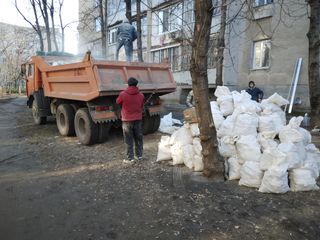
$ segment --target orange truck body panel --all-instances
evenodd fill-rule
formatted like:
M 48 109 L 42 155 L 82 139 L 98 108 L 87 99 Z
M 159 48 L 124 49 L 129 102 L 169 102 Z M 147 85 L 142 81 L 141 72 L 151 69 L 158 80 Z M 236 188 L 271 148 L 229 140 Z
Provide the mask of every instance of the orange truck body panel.
M 139 82 L 138 86 L 142 93 L 156 93 L 159 95 L 170 93 L 175 91 L 176 85 L 171 72 L 167 64 L 152 64 L 148 63 L 126 62 L 99 60 L 95 60 L 89 57 L 83 61 L 71 57 L 41 56 L 33 56 L 28 63 L 34 65 L 34 76 L 27 78 L 27 92 L 28 96 L 42 88 L 46 97 L 82 101 L 87 102 L 102 96 L 115 96 L 127 87 L 127 79 L 134 76 Z

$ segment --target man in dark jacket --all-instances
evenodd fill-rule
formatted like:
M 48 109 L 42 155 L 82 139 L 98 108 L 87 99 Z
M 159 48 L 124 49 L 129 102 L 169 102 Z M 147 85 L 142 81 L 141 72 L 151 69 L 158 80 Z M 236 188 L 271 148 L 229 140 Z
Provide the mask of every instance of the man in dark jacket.
M 245 91 L 247 92 L 251 95 L 251 99 L 257 101 L 257 102 L 261 102 L 262 98 L 263 100 L 263 95 L 264 95 L 263 91 L 256 87 L 255 88 L 255 84 L 254 81 L 250 81 L 249 84 L 249 88 Z
M 137 37 L 137 33 L 135 28 L 126 20 L 124 20 L 122 24 L 118 27 L 117 32 L 117 41 L 116 56 L 116 60 L 118 60 L 119 55 L 119 51 L 122 46 L 124 46 L 125 50 L 126 56 L 127 61 L 132 61 L 133 43 L 134 39 L 135 41 Z
M 138 80 L 131 77 L 128 80 L 128 88 L 121 92 L 117 99 L 116 98 L 116 103 L 122 106 L 121 113 L 122 126 L 123 130 L 124 140 L 126 145 L 127 153 L 127 158 L 124 162 L 134 162 L 134 155 L 133 146 L 135 143 L 135 154 L 138 160 L 142 160 L 143 148 L 143 143 L 142 120 L 142 115 L 144 104 L 144 94 L 140 93 L 138 87 L 137 88 Z

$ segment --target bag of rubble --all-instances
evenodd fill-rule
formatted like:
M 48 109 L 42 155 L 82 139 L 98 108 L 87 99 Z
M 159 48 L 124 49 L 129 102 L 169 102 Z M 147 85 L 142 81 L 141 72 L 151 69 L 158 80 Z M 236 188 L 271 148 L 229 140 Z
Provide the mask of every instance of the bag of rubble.
M 273 166 L 277 166 L 277 165 L 281 166 L 285 165 L 286 161 L 287 155 L 276 148 L 268 148 L 264 150 L 260 158 L 260 169 L 264 171 L 265 171 L 272 167 Z
M 234 106 L 234 110 L 233 114 L 237 114 L 236 115 L 243 113 L 252 114 L 260 113 L 261 112 L 261 108 L 259 103 L 255 101 L 251 100 L 251 95 L 246 92 L 244 90 L 240 93 L 236 91 L 233 91 L 232 94 Z
M 258 140 L 258 142 L 261 146 L 262 151 L 269 148 L 277 148 L 278 144 L 279 144 L 279 140 L 276 140 L 272 138 L 269 138 L 273 136 L 273 134 L 269 134 L 268 132 L 261 132 L 263 133 L 259 133 L 257 138 Z
M 261 182 L 263 175 L 263 171 L 261 171 L 259 166 L 259 162 L 251 161 L 246 161 L 242 166 L 240 172 L 240 178 L 239 185 L 241 185 L 249 187 L 259 188 L 261 184 Z
M 160 141 L 158 145 L 157 162 L 161 161 L 165 161 L 170 160 L 172 159 L 171 150 L 170 140 L 170 136 L 162 136 Z
M 232 157 L 236 156 L 236 148 L 235 143 L 238 138 L 238 137 L 225 136 L 220 139 L 218 139 L 218 149 L 221 156 L 226 157 Z
M 233 134 L 237 136 L 241 136 L 248 135 L 257 136 L 257 131 L 259 119 L 258 120 L 258 115 L 254 114 L 246 113 L 242 113 L 237 115 L 236 114 L 236 118 L 234 122 Z
M 318 190 L 319 188 L 316 183 L 316 179 L 313 173 L 313 171 L 305 168 L 296 168 L 298 169 L 294 169 L 289 172 L 290 186 L 292 191 L 303 191 Z
M 289 101 L 285 99 L 280 95 L 278 93 L 274 93 L 274 94 L 265 100 L 265 102 L 266 102 L 277 105 L 279 107 L 289 104 Z
M 224 86 L 217 86 L 216 90 L 214 94 L 217 98 L 217 102 L 220 110 L 224 117 L 232 114 L 234 109 L 233 102 L 233 98 L 231 93 L 228 87 Z
M 239 157 L 241 165 L 242 164 L 245 162 L 250 161 L 258 162 L 259 165 L 259 162 L 261 155 L 260 145 L 259 144 L 256 137 L 252 135 L 247 135 L 245 136 L 240 136 L 236 143 L 237 156 Z
M 170 113 L 162 117 L 160 121 L 159 131 L 163 133 L 170 134 L 171 134 L 176 130 L 180 128 L 173 125 L 175 124 L 182 125 L 182 124 L 179 120 L 175 119 L 172 118 L 172 114 L 170 111 Z
M 234 129 L 236 118 L 235 116 L 231 115 L 224 120 L 220 126 L 220 127 L 217 131 L 217 137 L 220 138 L 224 136 L 234 136 Z
M 232 157 L 227 160 L 228 168 L 228 180 L 236 180 L 240 179 L 241 176 L 240 173 L 242 165 L 239 163 L 239 159 L 235 156 L 233 157 Z
M 284 127 L 282 129 L 279 133 L 279 137 L 281 142 L 284 143 L 294 143 L 299 142 L 304 140 L 304 136 L 299 127 L 303 119 L 304 118 L 300 116 L 298 117 L 292 117 L 287 125 Z
M 303 163 L 302 166 L 302 168 L 308 169 L 312 171 L 313 175 L 316 179 L 319 177 L 320 171 L 320 152 L 318 148 L 316 148 L 314 144 L 309 144 L 305 147 L 306 153 L 306 158 Z
M 274 166 L 271 167 L 264 173 L 259 190 L 259 192 L 272 193 L 285 193 L 289 191 L 290 189 L 288 183 L 288 178 L 287 165 L 283 164 L 284 165 Z
M 183 154 L 183 147 L 189 144 L 192 144 L 193 140 L 193 138 L 190 130 L 190 126 L 189 124 L 185 124 L 179 129 L 173 133 L 170 139 L 169 143 L 171 146 L 171 152 L 173 163 L 173 165 L 183 164 L 184 163 Z
M 296 145 L 292 143 L 283 143 L 279 144 L 277 149 L 281 152 L 286 155 L 285 159 L 277 159 L 278 161 L 273 163 L 278 165 L 282 164 L 286 164 L 288 165 L 288 169 L 300 168 L 306 156 L 306 152 L 303 145 Z
M 214 123 L 216 129 L 219 129 L 220 126 L 225 119 L 221 111 L 220 110 L 220 109 L 217 102 L 215 101 L 211 101 L 210 104 L 212 115 Z
M 203 160 L 202 151 L 202 147 L 200 139 L 196 137 L 196 138 L 193 139 L 193 146 L 195 155 L 194 158 L 194 171 L 203 171 Z

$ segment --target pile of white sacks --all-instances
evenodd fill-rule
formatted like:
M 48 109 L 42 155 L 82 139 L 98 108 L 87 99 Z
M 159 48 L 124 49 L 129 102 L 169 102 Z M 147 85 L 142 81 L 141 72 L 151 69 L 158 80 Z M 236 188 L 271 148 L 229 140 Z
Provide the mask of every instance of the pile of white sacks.
M 286 116 L 281 107 L 289 102 L 276 93 L 259 103 L 251 100 L 251 96 L 244 91 L 240 93 L 236 91 L 231 92 L 227 87 L 217 87 L 215 94 L 217 101 L 210 102 L 213 118 L 217 133 L 220 154 L 225 157 L 229 180 L 239 180 L 239 185 L 258 188 L 260 192 L 283 193 L 290 191 L 306 191 L 319 189 L 315 181 L 319 177 L 320 163 L 320 152 L 311 141 L 311 136 L 308 131 L 300 127 L 303 117 L 293 117 L 286 126 Z M 159 146 L 157 161 L 172 160 L 174 165 L 179 164 L 184 164 L 195 171 L 203 171 L 203 166 L 198 124 L 186 124 L 168 136 L 162 136 Z
M 227 163 L 230 181 L 239 179 L 239 185 L 258 188 L 260 192 L 285 193 L 291 189 L 293 191 L 306 191 L 319 189 L 316 184 L 316 180 L 319 176 L 320 164 L 320 152 L 311 141 L 311 136 L 308 131 L 300 127 L 303 117 L 293 117 L 286 126 L 286 113 L 280 108 L 289 102 L 276 93 L 259 103 L 252 101 L 250 95 L 244 91 L 240 93 L 235 91 L 231 92 L 227 87 L 218 87 L 215 93 L 217 100 L 216 102 L 211 102 L 214 122 L 216 127 L 220 154 L 227 159 Z
M 173 132 L 171 136 L 162 136 L 160 142 L 158 146 L 158 150 L 157 161 L 163 161 L 172 160 L 173 165 L 185 164 L 186 166 L 194 171 L 202 171 L 203 169 L 202 152 L 201 154 L 202 148 L 199 137 L 200 133 L 197 123 L 191 124 L 186 123 L 181 127 L 177 130 Z

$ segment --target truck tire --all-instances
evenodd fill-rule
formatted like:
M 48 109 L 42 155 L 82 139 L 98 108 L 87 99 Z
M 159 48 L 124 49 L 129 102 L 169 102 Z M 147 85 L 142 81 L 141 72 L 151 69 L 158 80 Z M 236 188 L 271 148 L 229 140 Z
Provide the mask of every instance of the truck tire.
M 40 125 L 42 125 L 46 123 L 47 119 L 47 117 L 41 116 L 40 117 L 39 108 L 39 98 L 36 96 L 35 96 L 32 103 L 32 113 L 35 124 Z
M 87 145 L 91 145 L 97 142 L 99 137 L 99 126 L 93 122 L 91 117 L 87 108 L 81 108 L 77 110 L 74 121 L 76 135 L 78 138 L 81 144 Z
M 153 128 L 153 123 L 151 117 L 148 115 L 147 115 L 143 117 L 143 121 L 142 126 L 143 134 L 145 135 L 151 133 L 151 132 Z
M 99 133 L 98 142 L 101 143 L 105 142 L 109 138 L 109 134 L 111 126 L 111 123 L 100 123 L 99 126 Z
M 74 121 L 75 115 L 74 110 L 71 105 L 67 104 L 60 104 L 57 109 L 56 118 L 57 127 L 59 131 L 62 136 L 74 136 L 75 134 Z
M 160 115 L 155 115 L 151 117 L 152 119 L 153 126 L 151 132 L 152 133 L 156 132 L 159 128 L 161 119 L 160 120 Z

